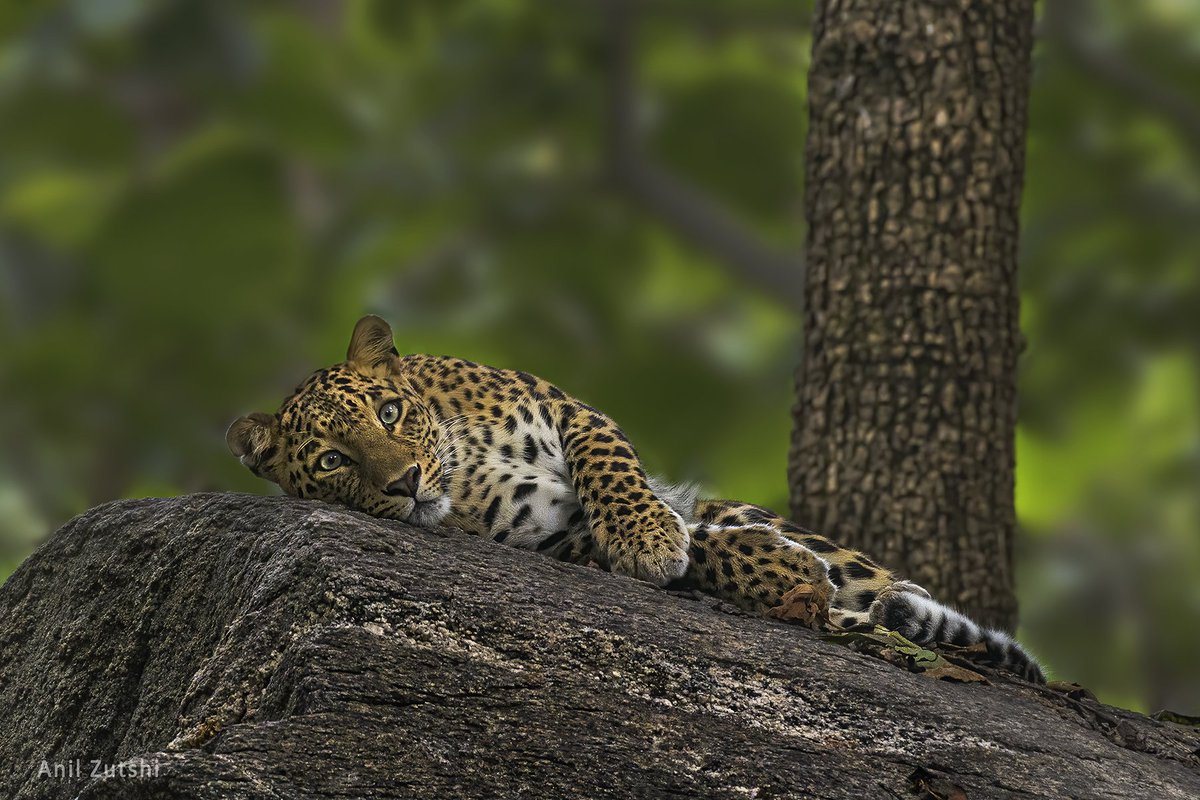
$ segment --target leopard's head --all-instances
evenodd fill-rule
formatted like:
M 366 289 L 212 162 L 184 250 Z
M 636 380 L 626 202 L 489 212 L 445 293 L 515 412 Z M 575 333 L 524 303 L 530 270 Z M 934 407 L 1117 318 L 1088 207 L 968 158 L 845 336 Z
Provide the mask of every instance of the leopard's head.
M 289 495 L 343 504 L 376 516 L 405 520 L 418 526 L 441 522 L 450 507 L 440 450 L 444 443 L 440 423 L 404 376 L 389 325 L 378 317 L 368 316 L 357 322 L 345 361 L 314 373 L 285 401 L 276 415 L 256 412 L 235 420 L 227 432 L 227 442 L 234 455 L 255 474 L 276 483 Z

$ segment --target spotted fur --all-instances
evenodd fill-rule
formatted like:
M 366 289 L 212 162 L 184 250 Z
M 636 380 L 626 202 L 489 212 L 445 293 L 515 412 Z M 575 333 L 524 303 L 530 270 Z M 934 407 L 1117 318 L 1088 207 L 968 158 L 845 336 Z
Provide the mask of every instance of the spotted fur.
M 314 373 L 273 414 L 254 413 L 234 421 L 227 436 L 231 451 L 255 474 L 277 483 L 287 494 L 342 504 L 376 515 L 422 525 L 447 524 L 496 541 L 578 563 L 590 563 L 656 584 L 699 588 L 756 613 L 776 605 L 789 589 L 803 582 L 821 587 L 834 598 L 831 615 L 842 624 L 878 623 L 899 630 L 915 642 L 984 642 L 994 661 L 1034 680 L 1042 679 L 1036 664 L 1016 643 L 931 600 L 924 589 L 896 577 L 861 553 L 840 546 L 761 507 L 733 501 L 701 499 L 695 487 L 672 485 L 647 476 L 631 443 L 612 419 L 529 373 L 498 369 L 451 357 L 398 355 L 389 326 L 377 317 L 365 317 L 355 328 L 345 361 Z

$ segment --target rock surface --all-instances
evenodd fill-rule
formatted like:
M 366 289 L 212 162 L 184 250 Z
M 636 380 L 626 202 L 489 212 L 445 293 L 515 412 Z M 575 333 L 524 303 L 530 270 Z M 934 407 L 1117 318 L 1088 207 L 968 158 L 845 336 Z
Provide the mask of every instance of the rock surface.
M 0 796 L 22 798 L 434 798 L 589 797 L 838 798 L 913 797 L 1200 798 L 1200 732 L 1021 683 L 959 684 L 928 679 L 824 641 L 806 629 L 724 612 L 715 601 L 689 599 L 597 570 L 571 566 L 449 531 L 425 531 L 312 502 L 242 495 L 195 495 L 171 499 L 118 502 L 95 509 L 65 525 L 6 582 L 0 595 Z

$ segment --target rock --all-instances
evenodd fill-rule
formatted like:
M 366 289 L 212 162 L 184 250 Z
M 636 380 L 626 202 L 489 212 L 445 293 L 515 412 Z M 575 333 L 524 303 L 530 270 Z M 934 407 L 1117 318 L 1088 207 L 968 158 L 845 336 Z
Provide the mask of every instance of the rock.
M 1200 794 L 1200 732 L 1013 680 L 984 685 L 933 681 L 821 640 L 810 631 L 771 620 L 735 615 L 619 576 L 557 562 L 447 530 L 422 530 L 313 502 L 228 493 L 110 503 L 69 522 L 24 563 L 0 592 L 0 795 L 19 798 L 318 798 L 703 797 L 728 798 L 937 796 L 951 789 L 972 798 L 1017 796 L 1197 798 Z

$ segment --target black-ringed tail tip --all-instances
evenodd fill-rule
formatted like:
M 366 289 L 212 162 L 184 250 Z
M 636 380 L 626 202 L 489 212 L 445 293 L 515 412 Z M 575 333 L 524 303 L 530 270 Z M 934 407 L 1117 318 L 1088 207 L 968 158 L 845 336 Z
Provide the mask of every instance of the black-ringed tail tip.
M 983 643 L 986 648 L 986 662 L 1013 672 L 1034 683 L 1045 683 L 1045 675 L 1036 660 L 1006 633 L 981 626 L 961 613 L 936 601 L 914 593 L 901 591 L 884 594 L 871 606 L 870 620 L 895 631 L 916 644 L 927 645 L 941 642 L 963 647 Z

